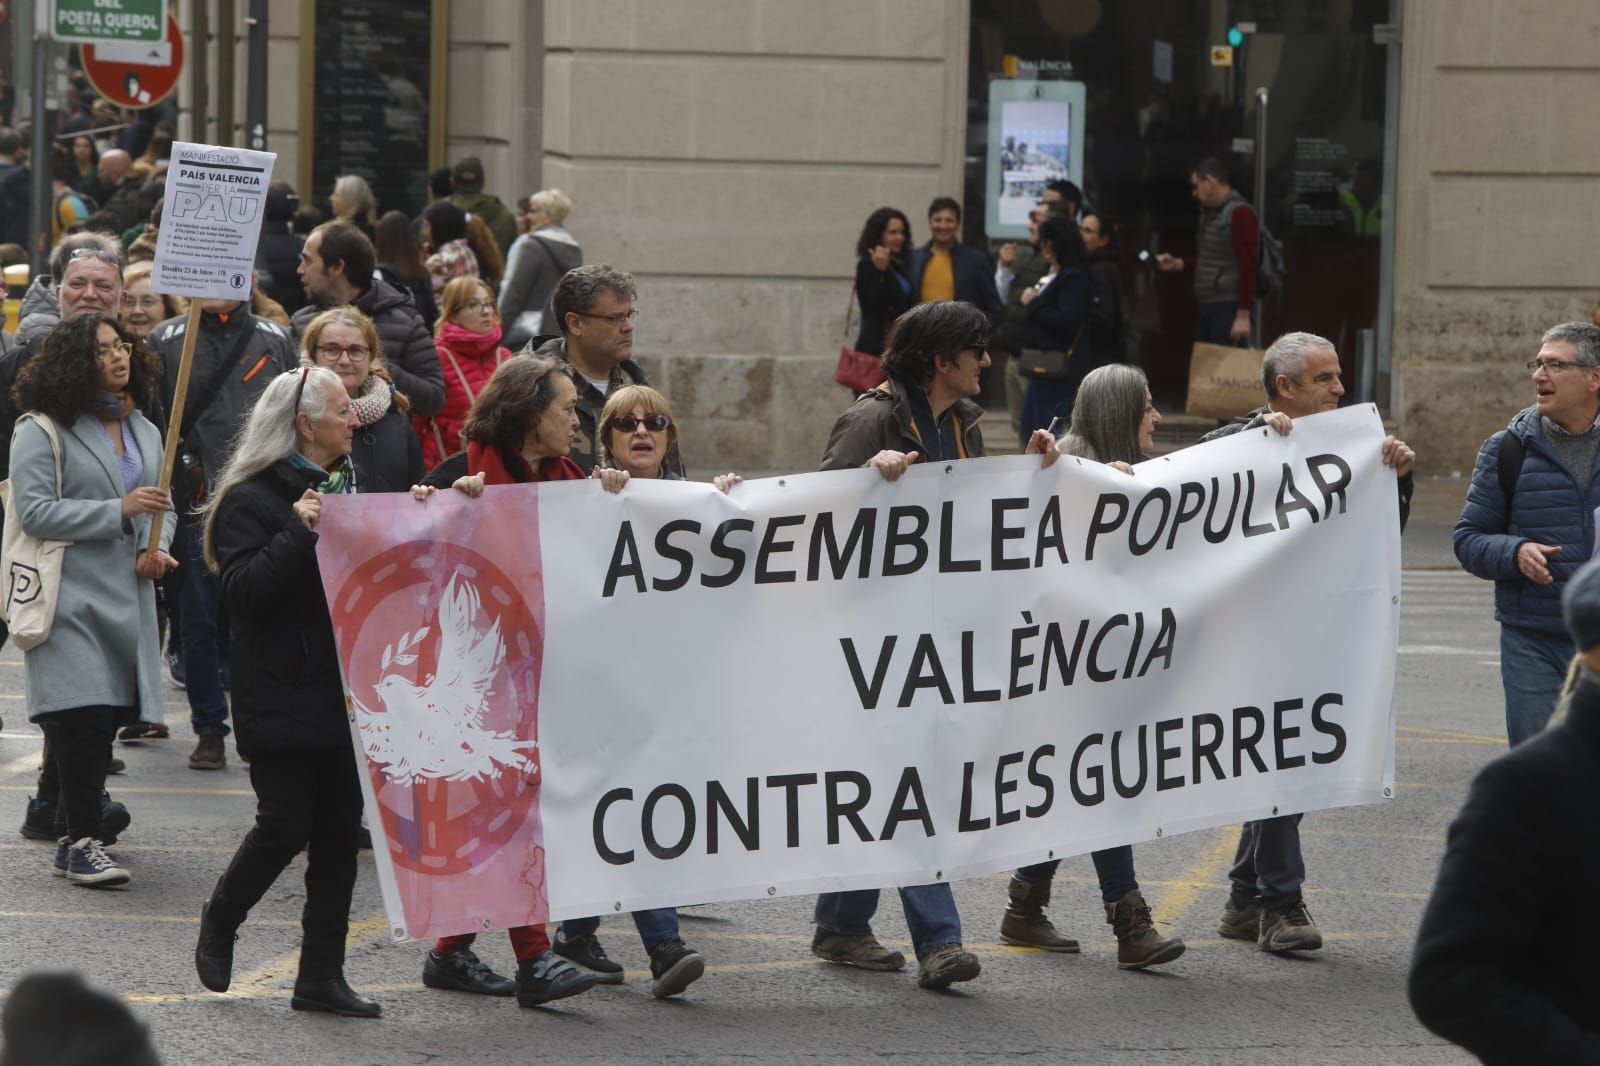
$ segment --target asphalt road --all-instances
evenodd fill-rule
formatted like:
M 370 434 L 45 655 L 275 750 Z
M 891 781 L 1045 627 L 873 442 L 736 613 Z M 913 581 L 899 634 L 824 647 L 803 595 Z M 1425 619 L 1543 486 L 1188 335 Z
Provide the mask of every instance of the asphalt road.
M 1443 847 L 1444 832 L 1475 769 L 1504 749 L 1490 587 L 1455 570 L 1407 570 L 1399 667 L 1398 797 L 1391 804 L 1312 813 L 1304 820 L 1308 906 L 1327 937 L 1324 951 L 1290 959 L 1215 936 L 1236 833 L 1222 828 L 1139 846 L 1137 872 L 1156 913 L 1189 943 L 1184 958 L 1156 972 L 1119 972 L 1087 857 L 1067 861 L 1058 877 L 1054 920 L 1085 943 L 1081 957 L 1003 947 L 996 938 L 1007 883 L 1001 874 L 956 884 L 968 944 L 984 961 L 982 978 L 947 994 L 919 991 L 911 974 L 860 973 L 811 960 L 808 897 L 698 907 L 685 911 L 683 935 L 709 959 L 708 975 L 677 1001 L 651 999 L 645 957 L 629 922 L 607 919 L 601 933 L 612 954 L 629 966 L 628 981 L 543 1010 L 422 988 L 423 946 L 387 943 L 371 861 L 363 859 L 347 971 L 353 986 L 383 1002 L 381 1021 L 350 1021 L 289 1011 L 303 889 L 298 862 L 279 882 L 241 932 L 232 993 L 216 996 L 200 989 L 190 963 L 200 904 L 250 822 L 253 802 L 243 765 L 208 774 L 186 769 L 190 736 L 182 693 L 169 691 L 170 741 L 118 745 L 129 769 L 109 787 L 131 807 L 135 822 L 115 852 L 135 875 L 126 891 L 88 891 L 50 876 L 51 846 L 15 835 L 35 775 L 40 736 L 23 718 L 20 655 L 10 647 L 0 657 L 0 814 L 11 820 L 0 834 L 0 986 L 8 988 L 29 969 L 70 967 L 123 996 L 149 1026 L 167 1063 L 394 1063 L 510 1061 L 591 1062 L 1043 1061 L 1077 1063 L 1449 1063 L 1471 1061 L 1420 1028 L 1402 992 L 1412 939 Z M 887 896 L 876 926 L 883 938 L 910 953 L 898 905 Z M 484 937 L 481 954 L 506 971 L 513 965 L 505 939 Z

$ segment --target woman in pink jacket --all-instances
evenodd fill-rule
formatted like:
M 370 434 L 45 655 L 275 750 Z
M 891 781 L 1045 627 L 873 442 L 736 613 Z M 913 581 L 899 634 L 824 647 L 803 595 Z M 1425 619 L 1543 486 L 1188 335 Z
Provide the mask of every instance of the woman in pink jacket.
M 445 381 L 445 404 L 430 418 L 414 417 L 414 425 L 422 443 L 424 464 L 430 470 L 465 446 L 459 435 L 469 409 L 493 373 L 513 353 L 500 345 L 502 331 L 492 289 L 478 277 L 465 276 L 452 279 L 443 289 L 440 318 L 435 340 Z

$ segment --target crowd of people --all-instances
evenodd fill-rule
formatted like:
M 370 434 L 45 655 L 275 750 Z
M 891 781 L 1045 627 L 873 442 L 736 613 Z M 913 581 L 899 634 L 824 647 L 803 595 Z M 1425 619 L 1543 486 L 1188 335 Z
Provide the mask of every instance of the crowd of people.
M 337 659 L 314 550 L 327 494 L 455 491 L 476 499 L 486 486 L 593 479 L 597 491 L 624 492 L 631 478 L 686 479 L 678 420 L 632 356 L 638 287 L 629 273 L 584 259 L 565 223 L 573 203 L 553 188 L 496 213 L 476 159 L 435 175 L 433 201 L 417 218 L 378 209 L 359 177 L 337 183 L 327 219 L 297 235 L 303 213 L 291 188 L 274 186 L 263 225 L 257 285 L 248 301 L 202 300 L 182 423 L 172 425 L 176 369 L 189 325 L 183 302 L 152 292 L 150 262 L 105 228 L 71 221 L 29 291 L 16 341 L 0 358 L 0 428 L 15 520 L 30 537 L 69 542 L 52 633 L 24 651 L 29 716 L 45 733 L 46 755 L 21 831 L 56 844 L 50 872 L 88 888 L 128 885 L 133 875 L 110 852 L 133 818 L 105 789 L 116 738 L 163 738 L 162 674 L 188 694 L 195 771 L 226 767 L 230 732 L 258 799 L 255 823 L 203 905 L 194 965 L 206 989 L 229 988 L 236 935 L 293 857 L 307 851 L 307 899 L 294 1008 L 375 1017 L 381 1008 L 348 986 L 342 968 L 364 813 Z M 983 457 L 980 397 L 993 348 L 1024 372 L 1050 362 L 1027 351 L 1065 351 L 1065 373 L 1017 375 L 1009 394 L 1023 448 L 1047 467 L 1065 453 L 1126 471 L 1151 455 L 1159 419 L 1143 371 L 1127 362 L 1111 220 L 1085 206 L 1074 185 L 1047 186 L 1024 243 L 1000 245 L 993 259 L 959 242 L 960 204 L 944 197 L 929 205 L 930 242 L 917 248 L 906 213 L 886 207 L 871 214 L 859 238 L 855 290 L 863 314 L 857 349 L 880 357 L 884 380 L 843 409 L 823 450 L 821 469 L 871 467 L 893 482 L 913 464 Z M 1486 445 L 1456 543 L 1466 566 L 1502 583 L 1508 728 L 1519 743 L 1540 730 L 1558 685 L 1545 675 L 1592 650 L 1557 629 L 1574 516 L 1551 505 L 1565 475 L 1600 463 L 1600 328 L 1571 323 L 1551 331 L 1532 369 L 1539 403 Z M 477 956 L 471 934 L 439 939 L 423 961 L 423 985 L 542 1004 L 623 979 L 590 918 L 508 930 L 517 969 L 507 978 Z M 1244 826 L 1217 932 L 1277 952 L 1317 950 L 1323 938 L 1304 905 L 1298 814 Z M 1344 393 L 1338 352 L 1323 337 L 1290 332 L 1265 349 L 1261 407 L 1210 436 L 1264 426 L 1287 435 L 1297 420 L 1338 406 Z M 1156 928 L 1126 845 L 1092 855 L 1121 968 L 1173 963 L 1185 942 Z M 948 884 L 900 888 L 922 987 L 939 988 L 980 976 Z M 827 961 L 887 972 L 907 964 L 872 933 L 877 891 L 819 896 L 811 951 Z M 1080 946 L 1047 917 L 1056 862 L 1016 869 L 997 926 L 1002 942 L 1070 954 Z M 682 940 L 674 908 L 635 912 L 656 996 L 678 995 L 705 972 L 705 959 Z M 1220 227 L 1203 259 L 1229 254 L 1245 211 L 1197 167 L 1195 196 Z M 1208 329 L 1229 337 L 1252 325 L 1229 283 L 1213 270 L 1202 283 L 1227 288 Z M 1396 472 L 1401 527 L 1409 514 L 1414 455 L 1391 435 L 1381 457 Z M 1583 674 L 1567 729 L 1586 731 L 1593 678 Z M 160 488 L 162 441 L 172 435 L 180 458 L 170 493 Z M 150 203 L 133 247 L 159 227 L 160 197 Z M 715 477 L 719 490 L 737 492 L 738 474 Z

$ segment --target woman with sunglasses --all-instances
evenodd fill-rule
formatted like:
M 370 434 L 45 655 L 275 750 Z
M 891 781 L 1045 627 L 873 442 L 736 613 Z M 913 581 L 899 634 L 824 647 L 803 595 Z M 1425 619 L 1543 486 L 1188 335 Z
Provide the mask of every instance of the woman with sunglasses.
M 380 1006 L 356 995 L 345 981 L 343 967 L 363 802 L 345 707 L 345 695 L 316 556 L 317 530 L 323 496 L 352 492 L 349 458 L 358 417 L 336 372 L 308 365 L 274 378 L 257 401 L 201 511 L 204 563 L 219 573 L 221 600 L 231 624 L 232 709 L 238 749 L 250 762 L 250 779 L 258 800 L 256 820 L 203 907 L 194 963 L 201 982 L 210 991 L 226 991 L 231 981 L 235 933 L 284 869 L 304 850 L 308 853 L 299 970 L 290 1005 L 293 1009 L 375 1018 Z
M 129 824 L 126 809 L 101 803 L 115 729 L 139 720 L 162 721 L 161 659 L 156 622 L 154 582 L 178 565 L 167 550 L 176 524 L 169 493 L 157 488 L 162 452 L 161 434 L 140 412 L 152 398 L 161 369 L 153 355 L 112 317 L 93 311 L 68 317 L 45 338 L 40 356 L 25 365 L 12 394 L 25 416 L 15 428 L 10 458 L 11 509 L 26 535 L 72 542 L 63 554 L 56 610 L 48 638 L 23 652 L 28 714 L 45 732 L 51 765 L 40 778 L 40 797 L 57 796 L 67 823 L 54 855 L 54 873 L 76 884 L 103 888 L 127 883 L 131 876 L 104 851 L 104 844 Z M 156 514 L 164 515 L 160 548 L 147 551 L 151 522 Z
M 602 410 L 598 437 L 602 466 L 624 471 L 632 478 L 684 480 L 666 461 L 667 455 L 678 439 L 678 430 L 666 398 L 654 388 L 642 385 L 628 385 L 612 392 Z M 716 476 L 712 483 L 725 493 L 743 480 L 736 472 Z
M 356 492 L 407 492 L 425 473 L 420 442 L 411 427 L 409 398 L 394 389 L 374 323 L 363 312 L 349 305 L 325 310 L 310 321 L 301 339 L 300 363 L 332 369 L 351 398 L 351 407 L 358 421 L 351 452 Z
M 428 470 L 462 449 L 461 429 L 474 402 L 496 369 L 513 356 L 501 343 L 502 329 L 492 289 L 479 277 L 465 276 L 452 279 L 443 289 L 441 313 L 435 339 L 445 383 L 445 398 L 442 406 L 431 418 L 414 417 L 413 425 L 422 442 L 422 458 Z

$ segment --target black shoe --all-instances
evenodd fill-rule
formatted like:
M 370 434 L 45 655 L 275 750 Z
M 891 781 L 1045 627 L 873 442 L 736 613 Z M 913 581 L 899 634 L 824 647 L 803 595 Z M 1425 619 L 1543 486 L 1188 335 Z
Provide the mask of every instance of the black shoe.
M 599 974 L 582 970 L 556 955 L 553 951 L 547 951 L 536 958 L 523 961 L 519 965 L 515 982 L 517 1003 L 522 1007 L 532 1007 L 585 992 L 602 981 Z
M 292 1009 L 300 1011 L 325 1012 L 347 1017 L 374 1018 L 380 1016 L 381 1008 L 378 1003 L 360 998 L 349 986 L 342 976 L 319 980 L 297 980 L 290 1004 Z
M 435 951 L 429 951 L 425 961 L 422 979 L 425 986 L 433 989 L 454 990 L 492 996 L 511 996 L 517 992 L 517 982 L 495 972 L 468 948 L 441 956 Z
M 595 934 L 587 934 L 569 939 L 559 932 L 552 946 L 554 953 L 596 974 L 601 984 L 621 984 L 624 980 L 622 965 L 609 959 Z
M 231 984 L 234 944 L 237 937 L 235 929 L 224 928 L 221 922 L 211 918 L 211 900 L 202 905 L 200 931 L 195 950 L 195 961 L 196 971 L 202 985 L 212 992 L 226 992 Z
M 119 732 L 118 739 L 124 741 L 147 739 L 170 739 L 170 728 L 163 723 L 154 723 L 142 721 L 137 721 L 126 726 Z
M 64 826 L 57 828 L 57 804 L 32 797 L 27 801 L 25 817 L 20 830 L 22 836 L 28 839 L 57 841 L 66 831 Z
M 652 995 L 656 998 L 665 998 L 679 993 L 705 973 L 705 959 L 697 952 L 687 947 L 681 938 L 674 936 L 660 942 L 651 954 Z

